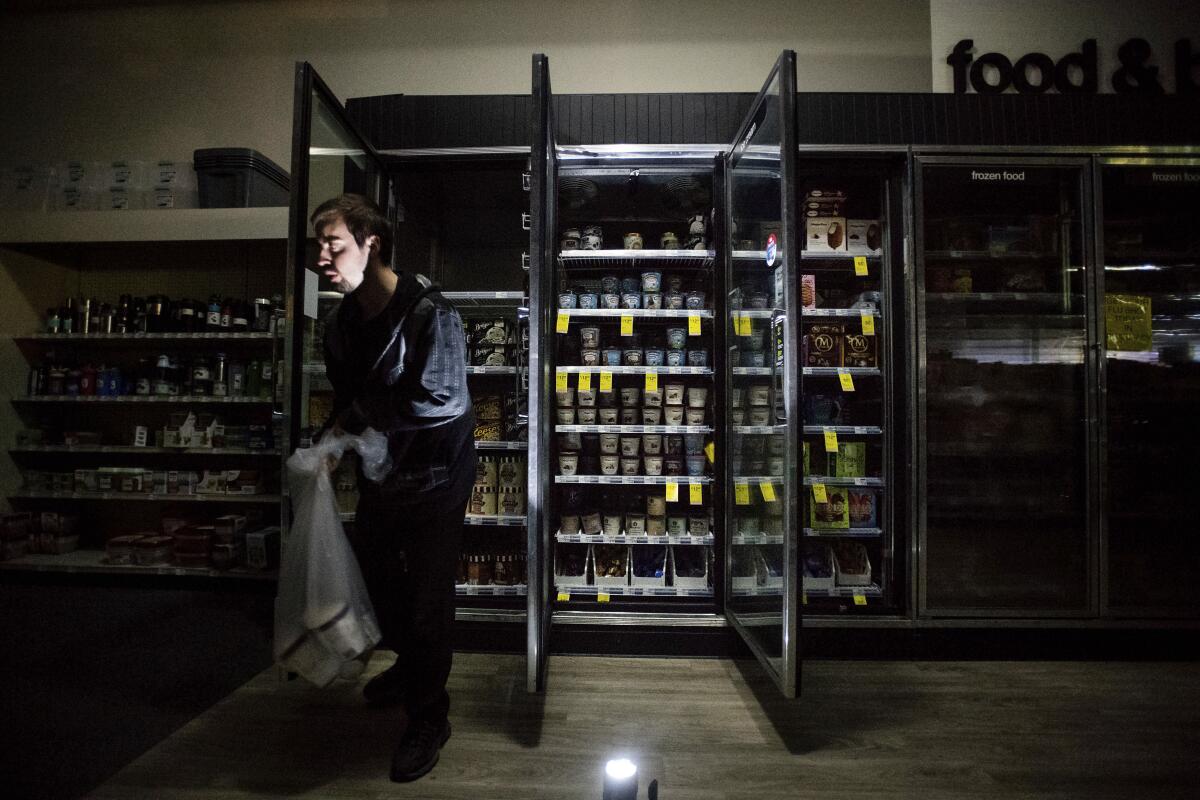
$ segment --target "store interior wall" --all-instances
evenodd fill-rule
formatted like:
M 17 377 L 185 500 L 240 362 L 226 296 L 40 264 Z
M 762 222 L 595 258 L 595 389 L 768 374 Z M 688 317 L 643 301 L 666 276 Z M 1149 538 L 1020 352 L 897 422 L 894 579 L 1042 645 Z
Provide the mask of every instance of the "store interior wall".
M 1085 2 L 1047 2 L 1043 0 L 930 0 L 932 70 L 931 85 L 933 93 L 953 92 L 953 71 L 945 60 L 960 39 L 974 40 L 974 57 L 997 51 L 1013 62 L 1030 52 L 1042 52 L 1057 61 L 1070 52 L 1079 52 L 1084 39 L 1096 38 L 1099 93 L 1114 93 L 1110 77 L 1122 65 L 1117 53 L 1122 44 L 1132 38 L 1144 38 L 1151 46 L 1150 66 L 1157 66 L 1159 82 L 1169 94 L 1174 92 L 1174 45 L 1179 38 L 1191 38 L 1194 52 L 1200 51 L 1200 4 L 1192 0 L 1140 0 L 1135 5 L 1125 0 L 1089 0 Z

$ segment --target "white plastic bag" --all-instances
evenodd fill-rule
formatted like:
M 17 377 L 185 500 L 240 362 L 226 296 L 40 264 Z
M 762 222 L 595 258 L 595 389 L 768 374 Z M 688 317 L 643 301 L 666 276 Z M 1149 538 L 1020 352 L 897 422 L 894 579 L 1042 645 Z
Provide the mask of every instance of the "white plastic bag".
M 362 672 L 381 636 L 358 563 L 344 534 L 327 465 L 328 456 L 341 457 L 347 448 L 359 451 L 365 475 L 372 480 L 380 481 L 390 468 L 386 437 L 370 428 L 361 436 L 327 434 L 313 447 L 297 450 L 286 462 L 293 507 L 293 521 L 282 556 L 275 610 L 274 658 L 280 666 L 297 673 L 321 688 L 339 677 L 355 678 Z

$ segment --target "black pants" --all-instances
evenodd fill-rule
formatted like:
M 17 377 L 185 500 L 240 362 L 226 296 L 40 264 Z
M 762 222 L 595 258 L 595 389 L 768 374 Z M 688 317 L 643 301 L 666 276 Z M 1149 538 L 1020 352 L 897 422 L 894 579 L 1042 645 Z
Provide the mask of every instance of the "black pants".
M 455 577 L 460 550 L 467 494 L 446 492 L 435 501 L 406 505 L 384 505 L 365 497 L 360 500 L 351 538 L 383 636 L 382 646 L 395 650 L 405 684 L 405 702 L 410 716 L 447 714 L 449 703 L 446 685 L 452 662 L 452 628 L 455 612 Z

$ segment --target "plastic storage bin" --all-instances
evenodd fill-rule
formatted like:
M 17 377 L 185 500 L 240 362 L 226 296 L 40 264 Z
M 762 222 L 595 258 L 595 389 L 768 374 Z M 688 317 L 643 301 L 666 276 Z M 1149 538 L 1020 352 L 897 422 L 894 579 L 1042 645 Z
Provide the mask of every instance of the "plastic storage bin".
M 201 208 L 288 206 L 289 199 L 290 179 L 287 173 L 272 161 L 256 151 L 248 148 L 209 148 L 196 150 L 193 155 L 199 190 L 199 203 Z

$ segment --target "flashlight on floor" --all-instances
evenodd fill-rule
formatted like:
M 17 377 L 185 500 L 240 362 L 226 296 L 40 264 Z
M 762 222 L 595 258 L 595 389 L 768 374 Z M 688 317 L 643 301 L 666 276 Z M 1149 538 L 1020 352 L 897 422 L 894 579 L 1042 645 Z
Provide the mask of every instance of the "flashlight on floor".
M 637 800 L 638 788 L 637 766 L 628 759 L 614 759 L 606 762 L 603 786 L 602 800 Z

